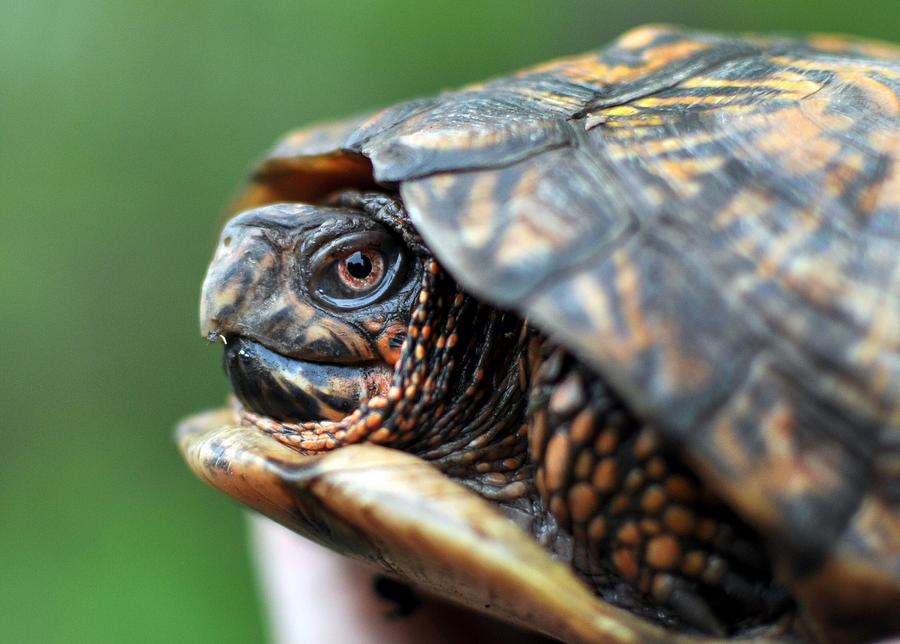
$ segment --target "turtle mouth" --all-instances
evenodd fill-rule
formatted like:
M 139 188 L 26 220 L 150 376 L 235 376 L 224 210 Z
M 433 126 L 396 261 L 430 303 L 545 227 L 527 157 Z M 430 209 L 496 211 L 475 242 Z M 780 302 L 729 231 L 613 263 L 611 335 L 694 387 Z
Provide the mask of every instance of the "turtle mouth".
M 224 367 L 236 397 L 250 411 L 284 422 L 297 422 L 327 420 L 340 420 L 357 408 L 366 400 L 388 390 L 394 368 L 380 361 L 355 364 L 316 362 L 287 357 L 244 335 L 225 338 Z

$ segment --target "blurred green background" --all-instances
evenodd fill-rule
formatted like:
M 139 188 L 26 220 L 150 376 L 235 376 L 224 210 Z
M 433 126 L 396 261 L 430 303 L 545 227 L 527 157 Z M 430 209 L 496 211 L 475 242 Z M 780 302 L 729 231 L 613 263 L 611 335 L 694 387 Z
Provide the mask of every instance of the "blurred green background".
M 177 456 L 171 434 L 179 417 L 221 403 L 227 391 L 218 349 L 207 348 L 197 335 L 196 300 L 220 213 L 253 159 L 286 129 L 314 120 L 342 116 L 504 72 L 552 57 L 597 47 L 629 27 L 651 20 L 730 30 L 828 30 L 900 41 L 900 1 L 619 1 L 404 2 L 387 0 L 272 3 L 97 0 L 8 0 L 0 5 L 0 322 L 3 330 L 0 348 L 0 642 L 255 642 L 266 633 L 246 551 L 242 510 L 194 480 Z

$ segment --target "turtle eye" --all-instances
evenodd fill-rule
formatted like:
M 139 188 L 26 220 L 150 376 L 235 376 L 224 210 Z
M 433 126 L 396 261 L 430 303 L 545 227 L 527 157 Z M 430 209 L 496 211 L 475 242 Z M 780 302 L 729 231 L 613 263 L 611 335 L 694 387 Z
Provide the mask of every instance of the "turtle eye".
M 391 235 L 369 231 L 365 233 L 357 233 L 333 240 L 315 252 L 310 261 L 310 273 L 309 292 L 323 304 L 343 310 L 358 308 L 374 303 L 393 292 L 395 286 L 404 276 L 406 264 L 406 249 Z
M 351 252 L 337 263 L 339 277 L 343 284 L 352 290 L 362 292 L 367 291 L 376 286 L 384 276 L 385 261 L 379 250 L 367 248 Z

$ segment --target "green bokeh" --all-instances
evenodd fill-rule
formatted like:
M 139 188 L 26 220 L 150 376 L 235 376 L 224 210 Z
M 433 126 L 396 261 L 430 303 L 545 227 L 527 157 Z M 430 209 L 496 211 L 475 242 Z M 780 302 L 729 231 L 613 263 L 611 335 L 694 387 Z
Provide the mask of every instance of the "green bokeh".
M 243 511 L 191 478 L 177 456 L 170 434 L 178 417 L 222 402 L 226 387 L 216 350 L 205 348 L 196 332 L 196 299 L 220 212 L 251 162 L 282 131 L 305 122 L 350 114 L 600 45 L 628 27 L 651 20 L 730 30 L 827 30 L 900 40 L 900 2 L 677 1 L 459 2 L 218 2 L 79 0 L 71 2 L 13 0 L 0 5 L 0 324 L 0 426 L 3 456 L 0 479 L 0 640 L 14 642 L 254 642 L 265 636 L 246 548 Z

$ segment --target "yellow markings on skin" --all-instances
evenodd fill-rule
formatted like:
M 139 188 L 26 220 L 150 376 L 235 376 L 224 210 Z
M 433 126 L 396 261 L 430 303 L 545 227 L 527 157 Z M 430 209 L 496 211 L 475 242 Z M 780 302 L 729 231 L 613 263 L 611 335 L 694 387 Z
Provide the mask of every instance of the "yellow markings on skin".
M 713 46 L 711 43 L 703 42 L 696 40 L 685 40 L 668 43 L 652 49 L 646 50 L 644 54 L 644 59 L 648 62 L 641 70 L 641 75 L 645 74 L 649 71 L 668 66 L 678 61 L 686 58 L 698 52 L 708 49 Z
M 594 55 L 589 55 L 578 60 L 574 60 L 554 72 L 574 82 L 591 85 L 603 86 L 627 82 L 641 76 L 646 69 L 642 67 L 633 67 L 622 65 L 610 66 Z
M 587 129 L 601 125 L 607 130 L 607 135 L 614 138 L 607 143 L 612 158 L 618 158 L 639 156 L 643 158 L 650 156 L 664 154 L 706 144 L 722 138 L 723 134 L 720 128 L 696 134 L 661 137 L 658 131 L 650 128 L 661 126 L 673 121 L 674 116 L 657 114 L 648 106 L 646 111 L 634 110 L 629 106 L 618 116 L 610 115 L 611 110 L 616 110 L 620 107 L 595 111 L 588 115 Z M 734 118 L 728 126 L 728 135 L 733 137 L 747 133 L 754 133 L 763 128 L 771 128 L 786 110 L 764 111 L 759 104 L 735 104 L 721 103 L 717 109 L 717 115 L 727 114 Z M 671 101 L 676 104 L 690 104 L 691 97 L 682 97 L 670 99 L 655 99 L 651 97 L 643 101 Z M 713 104 L 722 97 L 708 97 Z M 638 100 L 631 105 L 639 105 Z M 797 110 L 791 106 L 790 111 Z
M 855 151 L 845 155 L 841 162 L 833 167 L 826 176 L 824 185 L 825 189 L 825 194 L 833 198 L 839 197 L 846 187 L 850 184 L 857 178 L 864 168 L 865 159 L 862 153 L 858 151 Z
M 655 48 L 646 50 L 643 54 L 643 65 L 635 66 L 620 65 L 610 66 L 602 62 L 595 57 L 586 57 L 575 64 L 570 64 L 560 70 L 561 75 L 576 81 L 600 84 L 622 84 L 642 77 L 652 72 L 672 64 L 702 50 L 709 48 L 711 44 L 690 40 L 683 40 L 675 43 L 671 43 Z
M 363 321 L 362 325 L 366 331 L 374 335 L 379 334 L 382 330 L 385 320 L 384 315 L 375 315 L 371 318 Z
M 431 150 L 448 150 L 463 149 L 470 150 L 494 145 L 498 140 L 506 135 L 501 129 L 484 127 L 476 128 L 469 126 L 457 127 L 459 126 L 442 127 L 432 124 L 415 124 L 413 118 L 404 123 L 404 130 L 411 130 L 394 138 L 397 143 L 411 148 Z
M 571 288 L 577 302 L 581 304 L 581 309 L 588 315 L 593 330 L 611 334 L 614 328 L 613 318 L 610 309 L 610 304 L 603 287 L 591 274 L 586 273 L 577 276 Z M 622 343 L 615 341 L 604 344 L 606 348 L 621 347 Z
M 701 156 L 691 159 L 661 159 L 657 165 L 658 169 L 656 173 L 664 176 L 670 185 L 684 197 L 691 197 L 697 194 L 703 186 L 695 180 L 705 174 L 718 171 L 724 163 L 724 158 L 717 156 Z
M 835 73 L 838 79 L 863 91 L 873 106 L 885 116 L 895 118 L 900 116 L 900 96 L 888 86 L 865 73 L 851 70 Z
M 853 535 L 846 540 L 851 543 L 857 539 L 866 544 L 869 550 L 880 554 L 877 560 L 888 561 L 895 557 L 900 545 L 900 518 L 893 507 L 883 500 L 870 494 L 863 501 L 860 508 L 854 516 L 849 532 Z
M 475 176 L 470 189 L 468 202 L 461 211 L 459 233 L 465 245 L 471 248 L 479 248 L 485 245 L 493 236 L 496 214 L 496 207 L 493 201 L 493 195 L 496 184 L 496 174 L 485 172 Z
M 772 112 L 762 110 L 759 105 L 728 105 L 727 102 L 741 96 L 671 97 L 649 97 L 635 101 L 632 105 L 601 110 L 590 115 L 620 140 L 638 139 L 630 144 L 611 144 L 609 148 L 613 158 L 666 154 L 711 142 L 720 135 L 716 133 L 705 133 L 697 135 L 641 140 L 641 126 L 663 125 L 659 115 L 642 114 L 637 108 L 652 109 L 659 106 L 698 103 L 721 104 L 721 109 L 735 115 L 748 114 L 735 122 L 731 134 L 766 132 L 759 136 L 753 147 L 761 153 L 782 156 L 790 171 L 804 173 L 813 171 L 833 158 L 839 143 L 826 137 L 823 133 L 846 130 L 856 123 L 850 115 L 832 110 L 833 96 L 838 87 L 823 86 L 792 72 L 783 72 L 765 82 L 741 81 L 723 81 L 719 79 L 699 78 L 687 80 L 682 86 L 687 88 L 725 86 L 771 87 L 777 98 L 803 100 L 802 104 Z M 872 101 L 889 117 L 900 111 L 900 100 L 890 88 L 864 75 L 872 69 L 863 66 L 859 71 L 840 72 L 846 83 L 851 83 L 867 92 Z M 895 141 L 882 144 L 883 138 L 897 135 L 885 134 L 873 144 L 880 149 L 900 148 Z
M 822 93 L 804 101 L 802 109 L 786 109 L 767 116 L 766 121 L 760 125 L 767 132 L 757 138 L 756 143 L 760 152 L 783 157 L 789 170 L 802 173 L 815 171 L 828 163 L 838 152 L 840 145 L 837 141 L 833 141 L 828 135 L 848 129 L 856 123 L 846 114 L 830 112 L 831 102 L 828 96 Z
M 819 34 L 811 35 L 808 39 L 809 44 L 818 49 L 836 52 L 845 52 L 852 51 L 852 43 L 846 39 L 836 34 L 829 34 Z
M 798 73 L 784 72 L 763 81 L 731 80 L 702 77 L 690 79 L 679 85 L 679 89 L 745 88 L 749 91 L 745 93 L 713 94 L 702 96 L 687 95 L 664 97 L 647 97 L 636 100 L 633 105 L 643 108 L 651 108 L 675 105 L 701 105 L 705 104 L 722 105 L 742 101 L 762 90 L 771 90 L 770 100 L 801 100 L 820 90 L 822 85 L 806 78 Z
M 878 311 L 877 315 L 871 316 L 871 323 L 865 336 L 854 349 L 853 354 L 856 359 L 870 366 L 873 372 L 871 379 L 873 392 L 879 395 L 889 395 L 892 380 L 885 356 L 895 355 L 900 349 L 900 307 L 890 304 L 889 299 L 898 297 L 900 293 L 900 264 L 898 264 L 887 282 L 887 287 L 872 304 L 871 310 Z M 894 382 L 894 389 L 900 388 L 900 383 Z M 900 407 L 896 413 L 900 414 Z
M 642 351 L 650 345 L 653 340 L 647 330 L 647 324 L 644 318 L 640 295 L 640 275 L 630 255 L 620 250 L 614 253 L 613 258 L 616 267 L 615 274 L 615 287 L 621 301 L 621 309 L 626 321 L 626 327 L 631 333 L 631 343 L 634 350 Z
M 706 156 L 693 159 L 686 159 L 682 160 L 677 163 L 670 161 L 664 161 L 663 166 L 670 175 L 678 177 L 684 180 L 701 174 L 718 171 L 723 166 L 725 159 L 720 156 Z
M 427 182 L 428 187 L 433 196 L 439 199 L 443 199 L 456 182 L 455 176 L 449 172 L 444 174 L 438 174 L 429 178 Z M 406 184 L 408 188 L 411 184 Z
M 772 206 L 772 197 L 761 188 L 750 185 L 735 193 L 729 203 L 716 214 L 712 221 L 717 227 L 724 228 L 732 225 L 737 222 L 749 220 L 761 214 Z M 739 246 L 744 247 L 744 254 L 752 255 L 755 250 L 755 245 L 747 249 L 745 237 L 733 242 Z
M 750 397 L 743 391 L 735 395 L 729 405 L 717 415 L 719 417 L 712 424 L 710 433 L 716 452 L 725 463 L 726 467 L 737 472 L 734 479 L 740 479 L 748 476 L 753 466 L 749 453 L 742 445 L 737 433 L 734 421 L 746 415 L 750 409 L 751 403 Z
M 303 336 L 303 345 L 309 345 L 318 342 L 330 343 L 336 335 L 355 354 L 364 359 L 370 359 L 374 357 L 367 343 L 362 340 L 358 335 L 349 333 L 349 329 L 345 325 L 326 319 L 322 319 L 304 329 Z
M 819 225 L 814 217 L 806 217 L 794 223 L 787 232 L 773 238 L 765 251 L 758 258 L 756 272 L 762 279 L 773 279 L 785 271 L 785 262 L 790 258 L 796 247 L 811 235 Z
M 720 134 L 716 132 L 707 132 L 707 133 L 669 138 L 656 139 L 647 141 L 638 141 L 630 145 L 610 144 L 608 147 L 611 158 L 631 158 L 637 156 L 644 157 L 670 153 L 712 142 L 719 138 Z
M 662 116 L 656 115 L 638 115 L 632 118 L 603 121 L 603 125 L 608 128 L 635 128 L 659 126 L 666 123 Z M 626 136 L 638 134 L 635 132 L 628 132 Z
M 554 60 L 522 71 L 516 75 L 520 77 L 540 73 L 549 73 L 567 78 L 575 82 L 594 85 L 606 85 L 623 83 L 640 78 L 651 72 L 672 64 L 702 50 L 710 48 L 712 44 L 694 40 L 684 39 L 644 51 L 642 57 L 643 64 L 635 66 L 621 65 L 609 66 L 596 52 Z M 636 49 L 624 43 L 644 42 L 644 46 L 651 44 L 656 37 L 671 30 L 663 28 L 647 28 L 628 33 L 617 43 L 625 49 Z
M 785 286 L 798 294 L 806 301 L 821 309 L 835 311 L 842 309 L 856 313 L 874 311 L 880 296 L 879 290 L 863 284 L 851 285 L 846 274 L 835 263 L 822 261 L 816 258 L 803 257 L 792 261 L 786 267 L 782 281 Z M 805 328 L 797 328 L 797 333 L 802 333 Z M 791 318 L 786 318 L 785 324 L 791 323 Z
M 302 148 L 310 139 L 316 128 L 302 128 L 288 133 L 284 138 L 282 144 L 285 146 L 296 149 Z
M 822 84 L 811 80 L 799 73 L 788 71 L 781 71 L 764 80 L 737 80 L 713 78 L 701 76 L 689 79 L 680 84 L 679 88 L 693 89 L 744 88 L 755 92 L 764 89 L 773 91 L 773 98 L 784 100 L 798 100 L 817 92 L 822 88 Z M 733 95 L 739 99 L 745 97 L 750 93 Z
M 640 132 L 636 132 L 631 128 L 646 128 L 663 125 L 666 121 L 661 115 L 645 112 L 631 105 L 621 105 L 590 112 L 586 117 L 585 128 L 589 130 L 601 124 L 606 128 L 618 128 L 617 136 L 631 137 L 644 134 Z
M 649 45 L 661 36 L 675 32 L 675 28 L 665 25 L 644 25 L 631 30 L 622 35 L 616 42 L 617 45 L 626 49 L 640 49 Z
M 836 34 L 813 34 L 806 39 L 810 45 L 818 49 L 839 53 L 850 53 L 859 52 L 871 57 L 895 59 L 900 57 L 900 49 L 890 43 L 867 39 L 865 41 L 847 38 Z
M 787 122 L 777 129 L 769 131 L 758 138 L 755 143 L 758 152 L 779 160 L 789 172 L 799 175 L 811 174 L 822 170 L 840 153 L 841 145 L 837 140 L 824 136 L 821 127 L 806 118 L 798 111 L 792 111 L 785 115 Z M 789 137 L 785 132 L 790 132 Z
M 385 116 L 390 113 L 393 109 L 392 107 L 388 107 L 371 115 L 371 116 L 359 125 L 359 130 L 364 130 L 370 128 L 375 125 L 382 121 Z
M 510 222 L 503 232 L 503 236 L 498 245 L 496 260 L 499 265 L 509 265 L 529 260 L 553 250 L 566 247 L 578 233 L 578 228 L 559 226 L 554 217 L 544 217 L 546 207 L 536 202 L 535 193 L 539 186 L 541 174 L 537 167 L 532 167 L 519 178 L 514 191 L 506 205 L 511 213 Z
M 581 303 L 581 308 L 591 321 L 591 336 L 603 335 L 607 341 L 597 349 L 617 362 L 631 362 L 652 346 L 660 346 L 664 360 L 663 374 L 672 387 L 696 386 L 705 382 L 711 375 L 709 366 L 693 357 L 677 350 L 680 345 L 679 329 L 670 324 L 651 324 L 643 315 L 644 309 L 640 300 L 640 280 L 638 271 L 627 252 L 619 251 L 613 254 L 616 269 L 614 286 L 620 301 L 620 310 L 625 320 L 623 331 L 618 328 L 609 310 L 609 305 L 602 286 L 590 275 L 578 276 L 572 285 L 573 298 Z
M 797 433 L 810 429 L 797 426 L 791 401 L 780 395 L 764 412 L 762 416 L 757 416 L 751 391 L 756 383 L 765 382 L 771 375 L 766 364 L 759 363 L 745 385 L 746 390 L 735 396 L 729 404 L 718 412 L 718 420 L 714 422 L 712 436 L 719 455 L 725 462 L 725 467 L 734 471 L 729 477 L 732 481 L 751 481 L 756 484 L 749 489 L 735 489 L 733 493 L 746 513 L 764 525 L 774 520 L 772 498 L 799 497 L 806 494 L 825 496 L 839 485 L 841 456 L 833 445 L 819 441 L 811 449 L 801 449 L 797 440 Z M 755 455 L 748 451 L 739 437 L 743 421 L 759 426 L 761 445 L 765 451 L 762 455 Z M 698 530 L 705 526 L 702 520 L 698 525 Z
M 654 334 L 656 343 L 663 357 L 661 368 L 661 374 L 665 377 L 664 382 L 674 391 L 691 388 L 699 388 L 706 384 L 713 375 L 710 365 L 693 354 L 682 351 L 683 341 L 683 334 L 679 326 L 673 319 L 659 325 Z
M 617 328 L 603 285 L 592 274 L 581 274 L 574 279 L 570 287 L 573 299 L 579 303 L 581 311 L 589 318 L 589 328 L 584 332 L 587 338 L 605 337 L 606 341 L 600 345 L 586 341 L 586 346 L 591 346 L 598 355 L 605 356 L 619 362 L 628 362 L 634 360 L 640 352 L 646 349 L 651 339 L 646 329 L 636 324 L 634 320 L 640 318 L 639 305 L 634 299 L 635 293 L 622 295 L 629 300 L 626 304 L 630 321 L 624 333 Z M 620 266 L 616 286 L 617 290 L 626 289 L 634 290 L 636 275 L 633 269 L 625 269 L 624 277 Z M 618 257 L 617 261 L 631 263 Z M 620 251 L 614 258 L 622 254 Z
M 551 93 L 546 91 L 541 91 L 526 87 L 516 87 L 513 91 L 520 96 L 525 98 L 539 101 L 546 106 L 555 107 L 575 111 L 582 108 L 584 104 L 582 100 L 574 96 L 569 96 Z
M 820 445 L 814 450 L 800 451 L 797 447 L 794 436 L 796 431 L 792 411 L 783 404 L 778 404 L 761 419 L 760 427 L 768 453 L 763 462 L 758 464 L 759 471 L 758 478 L 767 482 L 779 495 L 798 496 L 805 494 L 827 495 L 828 491 L 837 487 L 840 476 L 838 455 L 826 445 Z
M 900 72 L 892 67 L 868 61 L 848 59 L 843 58 L 838 60 L 806 59 L 800 59 L 788 56 L 771 56 L 770 61 L 777 65 L 783 65 L 802 70 L 844 73 L 855 71 L 866 73 L 876 72 L 892 79 L 900 79 Z M 900 53 L 894 53 L 895 57 L 900 56 Z
M 546 73 L 564 75 L 570 78 L 577 75 L 580 69 L 581 79 L 592 78 L 602 81 L 609 67 L 600 61 L 598 52 L 589 52 L 589 53 L 555 59 L 525 69 L 517 73 L 515 77 L 523 77 L 535 74 L 542 74 Z
M 632 116 L 640 113 L 640 110 L 630 105 L 621 105 L 601 110 L 595 113 L 611 117 Z
M 245 306 L 254 302 L 253 297 L 248 295 L 253 293 L 259 284 L 269 273 L 275 264 L 275 257 L 267 254 L 259 258 L 255 263 L 253 274 L 253 281 L 248 285 L 244 285 L 240 279 L 236 277 L 225 285 L 221 285 L 213 291 L 215 295 L 211 302 L 212 306 L 207 308 L 214 311 L 221 311 L 231 304 L 243 298 Z M 220 253 L 224 254 L 238 252 L 237 248 L 222 243 L 217 251 L 213 266 L 215 266 Z M 222 273 L 231 268 L 232 264 L 223 265 L 220 272 L 214 276 L 216 283 L 220 281 Z M 300 311 L 312 310 L 311 307 L 301 307 Z M 242 257 L 239 261 L 245 261 Z
M 351 130 L 352 121 L 336 121 L 316 124 L 291 131 L 280 141 L 273 152 L 274 156 L 291 156 L 309 154 L 314 154 L 331 149 L 337 149 Z
M 814 48 L 841 53 L 847 53 L 858 52 L 874 58 L 896 59 L 900 57 L 900 48 L 890 43 L 870 39 L 862 40 L 850 39 L 834 34 L 817 34 L 809 37 L 808 41 Z
M 686 96 L 652 97 L 643 98 L 634 101 L 634 105 L 641 108 L 652 108 L 677 105 L 681 105 L 688 106 L 702 104 L 726 104 L 744 99 L 744 96 L 734 95 L 718 95 L 696 96 L 684 95 Z
M 779 460 L 792 459 L 796 458 L 797 452 L 794 440 L 794 426 L 792 410 L 783 403 L 779 403 L 770 409 L 762 419 L 760 424 L 763 432 L 767 437 L 765 444 L 770 455 Z

